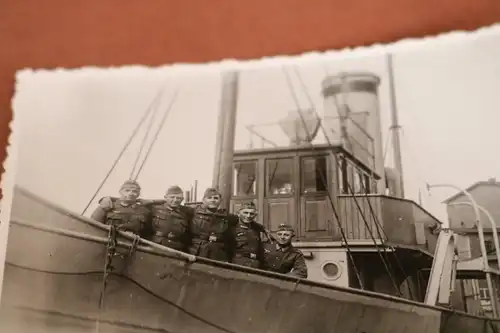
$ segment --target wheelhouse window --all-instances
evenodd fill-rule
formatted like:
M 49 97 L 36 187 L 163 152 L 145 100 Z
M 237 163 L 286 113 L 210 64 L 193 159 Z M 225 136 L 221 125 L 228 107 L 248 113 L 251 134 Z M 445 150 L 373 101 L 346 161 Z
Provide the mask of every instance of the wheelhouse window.
M 267 195 L 289 195 L 293 193 L 293 158 L 283 158 L 281 159 L 270 159 L 266 160 L 266 189 Z
M 372 193 L 371 184 L 371 177 L 367 174 L 365 172 L 363 179 L 363 187 L 362 192 L 366 194 L 368 194 Z
M 353 165 L 353 178 L 352 191 L 354 194 L 358 194 L 362 193 L 363 183 L 363 175 L 362 171 L 357 168 L 357 166 Z
M 348 184 L 349 180 L 348 176 L 349 172 L 349 166 L 345 156 L 341 155 L 338 155 L 338 175 L 339 193 L 342 194 L 349 194 L 349 188 Z
M 257 163 L 256 161 L 243 161 L 234 163 L 233 168 L 233 196 L 256 196 L 256 185 Z
M 328 183 L 327 176 L 327 165 L 326 156 L 318 156 L 314 157 L 308 157 L 302 159 L 301 175 L 301 185 L 303 193 L 307 193 L 326 192 Z
M 377 181 L 369 174 L 363 170 L 356 164 L 344 155 L 337 155 L 338 161 L 338 171 L 337 169 L 339 188 L 339 193 L 344 195 L 377 193 Z
M 372 178 L 371 181 L 371 193 L 375 193 L 374 194 L 378 193 L 378 181 Z

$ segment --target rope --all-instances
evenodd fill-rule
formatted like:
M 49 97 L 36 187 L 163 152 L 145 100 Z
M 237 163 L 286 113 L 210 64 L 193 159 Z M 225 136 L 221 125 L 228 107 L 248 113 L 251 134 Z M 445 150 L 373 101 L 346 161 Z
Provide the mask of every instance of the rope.
M 84 215 L 103 186 L 112 173 L 125 152 L 128 147 L 144 122 L 147 118 L 159 98 L 163 95 L 164 89 L 161 89 L 150 104 L 131 135 L 127 140 L 125 144 L 120 152 L 118 156 L 113 163 L 110 169 L 102 181 L 84 209 L 81 215 Z
M 108 234 L 108 243 L 106 247 L 106 257 L 103 272 L 103 278 L 100 295 L 99 297 L 98 308 L 99 311 L 96 320 L 96 325 L 95 329 L 96 333 L 99 333 L 100 329 L 100 318 L 101 312 L 104 306 L 105 295 L 108 279 L 109 274 L 113 271 L 114 267 L 112 265 L 113 258 L 116 256 L 117 236 L 117 230 L 115 225 L 111 225 Z
M 177 99 L 179 91 L 179 86 L 175 91 L 169 104 L 160 122 L 160 125 L 156 132 L 150 145 L 147 151 L 143 161 L 140 166 L 137 172 L 137 173 L 133 179 L 137 180 L 155 144 L 166 122 L 167 118 Z
M 349 245 L 347 237 L 344 231 L 337 211 L 333 202 L 332 196 L 330 192 L 326 176 L 322 170 L 320 170 L 320 177 L 327 191 L 327 195 L 338 227 L 342 238 L 345 244 L 347 253 L 349 258 L 353 265 L 353 269 L 354 271 L 361 289 L 364 289 L 364 284 L 361 278 L 360 272 L 357 267 Z M 298 104 L 298 99 L 293 88 L 290 77 L 284 66 L 283 68 L 286 79 L 291 91 L 292 96 Z M 308 132 L 307 127 L 304 119 L 299 107 L 299 114 L 303 127 Z M 310 141 L 309 143 L 313 151 L 315 148 Z M 318 116 L 315 108 L 313 108 L 313 112 Z M 321 127 L 324 132 L 324 129 L 321 125 Z M 326 132 L 325 135 L 326 138 Z

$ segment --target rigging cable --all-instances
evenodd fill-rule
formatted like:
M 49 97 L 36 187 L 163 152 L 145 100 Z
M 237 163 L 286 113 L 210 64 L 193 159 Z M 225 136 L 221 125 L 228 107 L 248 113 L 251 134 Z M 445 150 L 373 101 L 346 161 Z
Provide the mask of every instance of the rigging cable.
M 348 188 L 355 203 L 367 230 L 368 230 L 370 237 L 374 244 L 378 254 L 381 259 L 384 266 L 395 289 L 397 293 L 401 296 L 401 292 L 395 278 L 392 273 L 388 260 L 386 261 L 387 257 L 386 248 L 387 247 L 383 246 L 382 247 L 386 256 L 385 259 L 383 255 L 378 246 L 371 227 L 370 227 L 365 215 L 362 211 L 361 207 L 356 198 L 356 196 L 350 183 L 347 181 Z
M 109 272 L 109 275 L 115 276 L 126 280 L 132 283 L 150 295 L 167 304 L 179 310 L 185 314 L 207 325 L 217 329 L 223 332 L 230 333 L 235 333 L 235 332 L 210 321 L 188 310 L 181 306 L 150 290 L 144 285 L 140 283 L 133 278 L 126 275 L 112 272 Z M 104 274 L 104 271 L 97 271 L 75 272 L 60 272 L 48 270 L 44 270 L 25 266 L 16 264 L 6 261 L 6 265 L 29 271 L 54 275 L 79 276 L 100 275 Z
M 369 233 L 372 240 L 379 256 L 397 293 L 401 296 L 401 292 L 397 283 L 396 284 L 396 279 L 393 275 L 393 270 L 391 266 L 388 258 L 387 249 L 384 243 L 379 247 L 374 237 L 372 228 L 370 227 L 365 215 L 362 211 L 361 206 L 359 203 L 348 179 L 346 181 L 347 188 L 351 195 L 360 214 L 364 224 Z M 347 132 L 347 128 L 344 128 L 343 133 L 348 144 L 350 144 L 352 149 L 352 144 L 350 143 L 350 139 Z M 371 214 L 375 221 L 376 215 L 372 208 Z M 335 101 L 337 109 L 340 110 L 337 99 L 335 97 Z M 377 230 L 380 237 L 380 231 L 376 223 Z M 332 146 L 328 138 L 327 139 L 329 146 Z M 383 256 L 380 250 L 381 246 L 384 254 Z M 342 87 L 344 84 L 344 77 L 342 83 Z M 367 200 L 369 205 L 371 205 L 370 201 Z M 349 118 L 349 114 L 347 114 L 346 118 Z M 303 89 L 306 89 L 305 84 Z M 323 131 L 327 131 L 324 128 Z M 298 74 L 300 80 L 300 75 Z M 323 128 L 323 125 L 320 126 Z
M 347 180 L 347 185 L 349 189 L 365 225 L 370 234 L 370 235 L 384 266 L 386 269 L 390 279 L 398 293 L 401 294 L 399 287 L 397 285 L 396 280 L 392 273 L 393 269 L 392 269 L 389 261 L 386 247 L 382 246 L 385 258 L 380 251 L 374 236 L 373 231 L 370 227 L 368 222 L 365 216 L 362 211 L 360 206 L 355 196 L 355 194 L 349 182 Z M 314 103 L 311 98 L 306 87 L 298 69 L 295 65 L 294 70 L 304 92 L 312 108 L 316 110 L 314 107 Z M 371 204 L 370 200 L 367 200 L 370 207 L 372 217 L 374 218 L 374 222 L 376 222 L 377 231 L 380 237 L 381 235 L 379 228 L 378 220 L 376 215 Z M 326 136 L 326 129 L 324 129 L 323 125 L 320 125 L 322 128 L 326 139 L 328 143 L 329 147 L 334 147 Z M 305 121 L 303 118 L 303 115 L 300 115 L 304 127 L 306 126 Z M 338 109 L 338 103 L 335 97 L 335 102 Z M 366 193 L 366 188 L 361 190 Z M 405 275 L 404 270 L 400 267 Z M 398 261 L 396 254 L 394 253 Z
M 179 91 L 179 87 L 177 87 L 165 112 L 160 122 L 160 125 L 156 132 L 143 160 L 137 172 L 137 173 L 133 179 L 137 180 L 155 144 L 166 122 L 168 116 L 177 99 Z
M 351 186 L 348 179 L 346 183 L 349 189 L 366 227 L 369 232 L 376 249 L 378 253 L 397 292 L 401 295 L 401 292 L 392 273 L 393 271 L 390 264 L 388 257 L 386 246 L 382 246 L 383 251 L 385 256 L 385 260 L 380 252 L 379 248 L 373 235 L 373 230 L 369 226 L 368 221 L 367 221 L 355 196 Z M 294 68 L 295 72 L 303 89 L 311 104 L 314 105 L 312 100 L 303 81 L 298 69 L 295 65 Z M 378 220 L 374 210 L 369 199 L 367 201 L 370 207 L 372 217 L 374 218 L 375 225 L 377 229 L 379 236 L 381 236 Z M 326 135 L 326 130 L 321 123 L 322 132 L 323 131 L 328 144 L 331 147 L 333 147 L 329 139 Z M 345 137 L 345 142 L 350 143 L 345 127 L 342 133 Z M 338 110 L 340 110 L 340 106 L 338 101 L 336 97 L 334 97 L 334 102 Z M 327 75 L 329 75 L 328 68 L 324 66 L 325 71 Z M 344 78 L 342 78 L 341 86 L 345 85 L 344 84 Z M 395 252 L 393 252 L 395 256 L 397 261 L 399 262 Z M 401 266 L 403 274 L 405 274 Z M 364 191 L 366 195 L 366 188 Z M 344 97 L 344 103 L 346 102 Z M 343 119 L 342 122 L 346 120 Z M 349 114 L 346 115 L 349 117 Z
M 365 194 L 364 196 L 367 198 L 368 205 L 371 213 L 374 218 L 374 222 L 378 233 L 385 245 L 385 239 L 389 239 L 384 229 L 375 212 L 370 200 L 368 198 L 368 192 L 365 186 L 363 190 Z M 409 277 L 400 260 L 395 250 L 392 252 L 395 259 L 396 264 L 401 272 L 405 277 Z M 413 294 L 412 288 L 408 282 L 408 291 L 410 299 L 414 299 L 413 296 L 417 296 Z M 385 247 L 383 247 L 385 255 L 388 256 Z
M 164 93 L 163 87 L 157 94 L 148 107 L 131 135 L 127 140 L 125 144 L 120 152 L 118 156 L 114 161 L 110 169 L 104 178 L 84 209 L 81 215 L 84 215 L 103 186 L 114 170 L 123 155 L 138 132 L 144 122 L 153 109 L 159 99 Z
M 336 221 L 342 238 L 345 245 L 347 254 L 353 265 L 353 269 L 354 271 L 361 289 L 364 289 L 364 284 L 359 271 L 357 267 L 348 242 L 347 237 L 344 231 L 337 211 L 333 202 L 333 199 L 329 189 L 328 182 L 324 173 L 321 169 L 320 176 L 327 191 L 327 195 Z M 291 92 L 292 97 L 297 105 L 300 118 L 303 123 L 303 125 L 308 137 L 310 137 L 308 131 L 307 127 L 299 106 L 299 102 L 297 97 L 290 77 L 287 71 L 285 66 L 283 66 L 283 70 L 285 74 L 286 79 Z M 313 112 L 318 116 L 315 108 L 313 108 Z M 314 149 L 314 145 L 310 142 L 312 149 Z
M 297 67 L 294 67 L 297 77 L 305 93 L 308 98 L 311 105 L 314 105 L 312 100 L 307 90 L 307 88 L 303 81 L 299 71 Z M 338 101 L 336 97 L 334 97 L 334 102 L 337 110 L 340 110 L 340 106 Z M 350 144 L 350 140 L 346 132 L 342 133 L 345 137 L 345 141 Z M 386 147 L 384 155 L 384 166 L 385 164 L 385 159 L 387 151 L 387 147 L 389 140 L 386 140 Z M 373 209 L 371 209 L 371 213 L 375 220 L 377 220 L 377 217 Z M 324 64 L 324 69 L 327 76 L 329 75 L 328 67 Z M 387 252 L 385 246 L 383 246 L 384 253 L 387 257 Z M 344 83 L 344 78 L 343 76 L 341 84 L 343 89 Z M 378 224 L 376 224 L 379 237 L 381 234 L 378 228 Z M 329 145 L 332 146 L 328 138 L 325 137 Z M 367 194 L 366 188 L 361 191 Z M 372 236 L 376 248 L 378 249 L 377 245 L 375 241 Z M 367 200 L 369 205 L 371 206 L 370 200 Z M 352 119 L 350 120 L 354 123 L 357 123 Z M 349 181 L 347 181 L 347 185 L 350 186 Z M 346 103 L 345 96 L 344 98 L 344 104 Z M 323 131 L 326 135 L 326 131 L 324 128 Z M 353 194 L 353 198 L 356 202 L 356 199 Z M 349 114 L 347 114 L 347 118 L 349 118 Z M 345 119 L 341 119 L 341 121 L 345 121 Z M 373 169 L 372 171 L 372 179 L 373 177 Z M 373 231 L 369 230 L 370 234 Z M 387 272 L 391 275 L 390 271 Z M 388 139 L 391 137 L 388 135 Z M 341 118 L 346 118 L 344 117 L 341 116 Z M 362 180 L 360 183 L 362 184 Z
M 383 156 L 384 167 L 386 165 L 386 161 L 388 150 L 390 139 L 391 137 L 388 133 L 384 147 Z
M 146 130 L 142 141 L 131 171 L 130 174 L 129 179 L 133 180 L 132 179 L 138 165 L 140 157 L 143 151 L 148 137 L 154 124 L 155 119 L 159 109 L 159 104 L 157 108 L 156 108 L 151 116 L 150 121 Z

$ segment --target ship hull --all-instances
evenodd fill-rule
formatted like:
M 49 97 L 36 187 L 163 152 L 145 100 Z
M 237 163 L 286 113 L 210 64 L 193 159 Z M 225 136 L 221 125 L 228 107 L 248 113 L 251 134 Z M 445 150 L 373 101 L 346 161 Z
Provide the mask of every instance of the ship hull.
M 177 333 L 222 332 L 324 333 L 329 332 L 356 333 L 438 333 L 493 332 L 498 322 L 449 311 L 383 295 L 350 289 L 333 287 L 265 272 L 200 259 L 192 263 L 146 247 L 139 247 L 129 260 L 115 259 L 115 272 L 108 277 L 103 302 L 99 307 L 99 299 L 103 289 L 103 272 L 106 253 L 106 230 L 85 219 L 48 204 L 24 192 L 17 191 L 9 235 L 0 317 L 2 331 L 43 332 L 91 332 L 98 328 L 99 332 L 173 332 Z M 122 251 L 128 251 L 124 238 Z

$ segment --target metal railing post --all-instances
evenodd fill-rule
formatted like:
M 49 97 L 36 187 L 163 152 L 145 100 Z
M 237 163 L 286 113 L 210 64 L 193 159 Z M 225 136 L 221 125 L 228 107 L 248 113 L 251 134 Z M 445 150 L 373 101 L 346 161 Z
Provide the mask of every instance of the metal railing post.
M 498 311 L 496 299 L 497 299 L 496 294 L 494 291 L 491 275 L 491 271 L 489 266 L 485 242 L 484 237 L 484 232 L 479 211 L 478 205 L 475 200 L 473 196 L 467 191 L 455 185 L 451 184 L 435 184 L 431 185 L 427 185 L 428 190 L 435 188 L 452 188 L 464 194 L 469 200 L 474 211 L 476 220 L 475 222 L 478 232 L 480 242 L 480 246 L 484 270 L 485 272 L 487 285 L 490 297 L 496 297 L 491 301 L 493 317 L 498 318 Z

